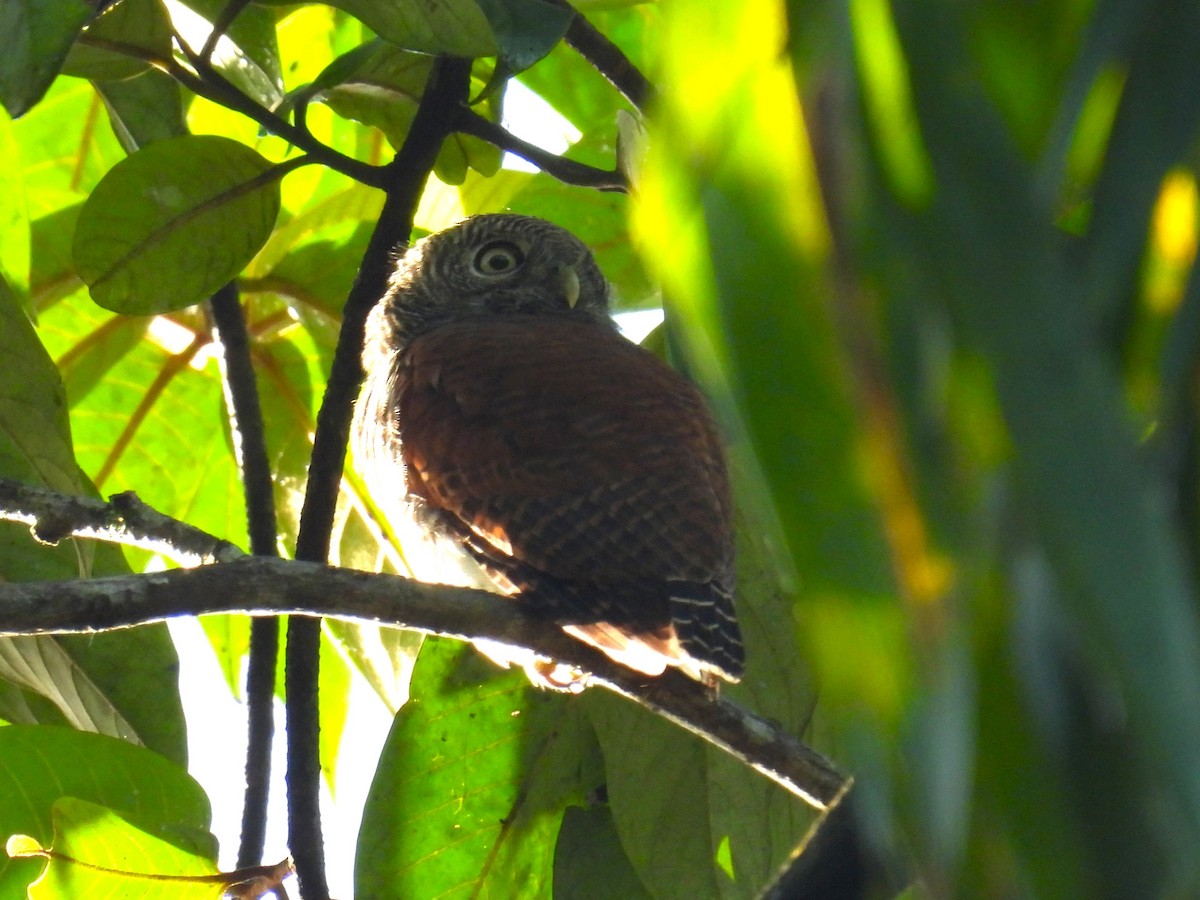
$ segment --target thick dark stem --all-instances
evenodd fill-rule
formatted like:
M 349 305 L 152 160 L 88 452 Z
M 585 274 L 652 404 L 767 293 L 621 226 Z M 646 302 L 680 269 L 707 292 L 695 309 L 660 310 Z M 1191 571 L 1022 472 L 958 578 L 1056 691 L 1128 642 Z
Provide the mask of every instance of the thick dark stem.
M 635 108 L 644 113 L 647 107 L 655 98 L 655 88 L 620 49 L 586 20 L 582 14 L 577 12 L 565 35 L 566 42 L 598 70 Z M 570 6 L 565 0 L 559 0 L 561 6 Z
M 246 326 L 236 287 L 230 282 L 214 295 L 210 304 L 217 338 L 223 350 L 224 382 L 231 418 L 236 454 L 240 466 L 247 512 L 250 547 L 254 555 L 277 556 L 277 528 L 272 479 L 266 447 L 263 420 Z M 260 865 L 264 849 L 270 776 L 271 747 L 274 734 L 273 708 L 279 633 L 278 619 L 258 618 L 252 620 L 246 692 L 248 703 L 248 741 L 245 771 L 247 779 L 237 868 Z
M 440 59 L 434 66 L 408 136 L 396 158 L 385 168 L 387 199 L 343 311 L 342 326 L 318 420 L 296 551 L 297 560 L 326 561 L 354 401 L 363 379 L 360 359 L 366 316 L 385 290 L 394 249 L 408 241 L 417 204 L 444 138 L 452 131 L 454 113 L 468 98 L 470 70 L 469 60 Z M 294 618 L 289 621 L 285 673 L 288 710 L 288 777 L 289 839 L 304 899 L 327 898 L 318 802 L 320 771 L 317 749 L 319 730 L 317 699 L 319 621 Z

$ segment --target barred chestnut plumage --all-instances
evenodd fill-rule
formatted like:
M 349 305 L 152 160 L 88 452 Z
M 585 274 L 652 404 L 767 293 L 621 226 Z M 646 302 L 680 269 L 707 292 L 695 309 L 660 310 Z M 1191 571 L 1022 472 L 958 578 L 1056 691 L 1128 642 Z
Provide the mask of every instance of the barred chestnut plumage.
M 671 664 L 708 683 L 715 676 L 737 681 L 743 670 L 743 648 L 733 609 L 732 509 L 721 437 L 702 397 L 685 378 L 617 332 L 609 316 L 609 288 L 586 246 L 571 234 L 543 220 L 513 215 L 479 216 L 417 243 L 398 263 L 387 294 L 371 314 L 363 360 L 367 378 L 356 414 L 355 448 L 375 499 L 418 527 L 459 570 L 454 576 L 441 566 L 415 574 L 434 580 L 483 585 L 511 595 L 626 665 L 653 676 Z

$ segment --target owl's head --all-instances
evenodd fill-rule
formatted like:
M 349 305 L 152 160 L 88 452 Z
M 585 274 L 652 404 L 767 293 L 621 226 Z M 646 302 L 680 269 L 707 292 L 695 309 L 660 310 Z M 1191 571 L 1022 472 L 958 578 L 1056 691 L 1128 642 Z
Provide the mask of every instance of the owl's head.
M 560 315 L 609 323 L 609 286 L 585 244 L 568 231 L 538 218 L 506 214 L 476 216 L 418 242 L 398 261 L 384 304 L 389 325 L 401 343 L 446 322 L 479 315 Z

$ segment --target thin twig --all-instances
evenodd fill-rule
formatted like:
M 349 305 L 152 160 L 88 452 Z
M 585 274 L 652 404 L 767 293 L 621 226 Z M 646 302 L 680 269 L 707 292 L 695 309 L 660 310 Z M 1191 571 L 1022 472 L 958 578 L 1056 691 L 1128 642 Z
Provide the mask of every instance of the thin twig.
M 200 52 L 199 57 L 206 65 L 210 64 L 212 55 L 220 39 L 225 35 L 235 18 L 252 0 L 231 0 L 212 24 L 212 29 Z
M 79 39 L 80 43 L 139 59 L 169 75 L 193 93 L 248 117 L 268 132 L 284 139 L 322 164 L 368 186 L 381 187 L 385 177 L 383 167 L 371 165 L 345 155 L 319 141 L 309 132 L 292 124 L 259 104 L 209 66 L 193 71 L 172 57 L 162 57 L 143 47 L 94 37 L 85 33 Z
M 626 178 L 621 172 L 601 169 L 558 156 L 520 139 L 500 126 L 465 106 L 460 106 L 456 111 L 454 130 L 478 138 L 529 161 L 545 172 L 563 183 L 606 191 L 628 192 L 629 186 Z
M 184 565 L 192 565 L 231 561 L 244 555 L 243 551 L 233 544 L 158 512 L 142 503 L 132 491 L 112 495 L 108 502 L 85 497 L 69 496 L 7 478 L 0 478 L 0 519 L 28 524 L 34 537 L 42 543 L 53 544 L 69 536 L 94 539 L 138 547 L 166 556 Z
M 715 699 L 704 687 L 674 670 L 652 679 L 614 663 L 601 653 L 563 633 L 561 629 L 488 592 L 421 583 L 405 578 L 261 557 L 245 557 L 224 565 L 84 581 L 0 584 L 0 634 L 84 633 L 161 621 L 174 616 L 236 612 L 343 617 L 403 627 L 462 640 L 488 640 L 532 649 L 537 655 L 591 673 L 590 684 L 610 689 L 668 718 L 737 757 L 816 808 L 823 809 L 835 801 L 849 783 L 831 762 L 774 724 L 725 699 Z

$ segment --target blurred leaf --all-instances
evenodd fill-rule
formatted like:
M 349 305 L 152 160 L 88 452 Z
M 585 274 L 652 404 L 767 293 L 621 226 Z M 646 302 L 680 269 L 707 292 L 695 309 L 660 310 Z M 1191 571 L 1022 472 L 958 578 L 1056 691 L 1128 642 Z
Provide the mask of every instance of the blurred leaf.
M 1022 502 L 1034 517 L 1085 643 L 1089 664 L 1114 673 L 1140 745 L 1134 766 L 1145 766 L 1161 780 L 1171 801 L 1171 829 L 1187 843 L 1200 838 L 1200 774 L 1191 749 L 1200 741 L 1200 642 L 1194 616 L 1194 583 L 1162 511 L 1161 487 L 1152 483 L 1137 460 L 1114 371 L 1096 341 L 1077 292 L 1080 281 L 1069 271 L 1040 206 L 1032 200 L 1027 173 L 969 79 L 963 58 L 945 48 L 960 45 L 953 14 L 904 2 L 896 7 L 902 38 L 909 49 L 916 101 L 943 192 L 930 227 L 940 279 L 951 279 L 948 297 L 969 341 L 990 359 L 1016 454 Z M 1195 864 L 1177 859 L 1176 877 Z
M 0 101 L 11 116 L 17 117 L 31 109 L 41 98 L 56 75 L 80 29 L 92 15 L 92 8 L 82 0 L 9 0 L 0 7 Z
M 85 202 L 74 236 L 73 252 L 77 270 L 98 304 L 115 311 L 143 315 L 183 308 L 204 300 L 239 271 L 267 239 L 279 209 L 279 189 L 269 163 L 254 151 L 234 141 L 216 136 L 185 136 L 151 144 L 114 166 Z M 172 273 L 168 284 L 163 281 L 164 272 Z M 206 248 L 202 255 L 195 252 L 197 245 Z
M 1164 0 L 1145 9 L 1142 27 L 1137 29 L 1121 98 L 1107 143 L 1103 167 L 1095 184 L 1092 213 L 1084 250 L 1082 297 L 1106 330 L 1129 322 L 1131 302 L 1125 290 L 1144 247 L 1148 221 L 1163 178 L 1171 166 L 1180 163 L 1193 145 L 1200 125 L 1200 113 L 1190 99 L 1200 92 L 1200 71 L 1191 62 L 1190 49 L 1200 38 L 1200 9 L 1185 0 Z
M 210 825 L 209 803 L 202 790 L 184 771 L 150 751 L 111 738 L 48 726 L 9 726 L 0 729 L 0 794 L 10 799 L 0 806 L 0 835 L 29 834 L 45 846 L 52 843 L 51 807 L 58 798 L 69 796 L 96 803 L 148 825 L 159 839 L 192 851 L 202 847 L 209 858 L 215 857 L 215 842 L 205 835 Z M 0 855 L 0 896 L 24 896 L 24 886 L 34 879 L 42 865 L 37 860 L 10 861 Z

